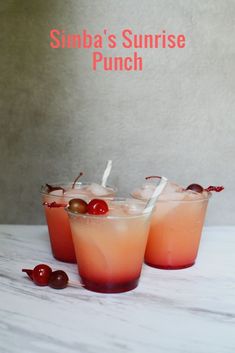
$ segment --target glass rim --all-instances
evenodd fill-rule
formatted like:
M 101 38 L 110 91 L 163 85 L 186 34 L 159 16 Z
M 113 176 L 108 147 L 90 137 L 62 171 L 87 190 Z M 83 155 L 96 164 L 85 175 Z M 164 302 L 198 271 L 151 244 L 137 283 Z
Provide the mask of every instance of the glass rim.
M 179 203 L 192 203 L 201 202 L 210 201 L 208 200 L 212 197 L 212 193 L 211 192 L 207 192 L 207 197 L 201 197 L 197 199 L 191 200 L 179 200 L 171 198 L 167 199 L 162 199 L 164 200 L 159 199 L 157 200 L 156 205 L 156 207 L 158 203 L 176 202 Z M 144 199 L 140 197 L 134 196 L 133 193 L 130 193 L 131 197 L 135 199 L 145 201 L 147 202 L 150 199 Z M 171 195 L 174 193 L 167 193 L 163 195 Z
M 94 215 L 86 213 L 85 214 L 81 213 L 77 213 L 69 210 L 69 206 L 67 205 L 68 206 L 64 207 L 65 211 L 70 215 L 76 218 L 76 217 L 80 217 L 86 219 L 86 218 L 93 219 L 103 219 L 101 220 L 108 219 L 117 219 L 115 220 L 122 219 L 140 218 L 143 217 L 150 216 L 152 212 L 152 210 L 146 211 L 139 214 L 135 214 L 117 215 L 118 216 L 105 214 L 103 215 Z M 128 200 L 134 201 L 132 200 L 134 200 L 142 204 L 143 205 L 147 205 L 145 204 L 147 203 L 142 200 L 135 199 L 127 197 L 120 197 L 108 198 L 107 196 L 106 200 L 108 200 L 111 202 L 124 202 Z
M 67 196 L 63 194 L 64 195 L 57 195 L 53 194 L 53 191 L 51 192 L 46 191 L 46 184 L 43 184 L 41 187 L 40 193 L 43 195 L 51 196 L 57 198 L 65 197 L 69 198 L 74 197 L 72 196 L 74 195 L 69 195 Z M 107 185 L 104 187 L 110 190 L 110 192 L 109 194 L 103 195 L 93 195 L 101 198 L 103 198 L 107 195 L 107 198 L 111 196 L 110 195 L 111 192 L 116 193 L 117 191 L 117 187 L 109 186 L 111 185 Z M 60 187 L 67 186 L 70 184 L 73 185 L 73 182 L 67 182 L 63 181 L 65 182 L 60 182 L 46 183 L 52 186 L 56 186 Z M 83 186 L 94 184 L 94 182 L 84 181 L 86 182 L 78 181 L 75 184 L 75 188 L 73 189 L 78 190 L 80 189 L 78 188 L 76 188 L 76 186 Z M 79 195 L 75 194 L 74 196 L 76 197 Z

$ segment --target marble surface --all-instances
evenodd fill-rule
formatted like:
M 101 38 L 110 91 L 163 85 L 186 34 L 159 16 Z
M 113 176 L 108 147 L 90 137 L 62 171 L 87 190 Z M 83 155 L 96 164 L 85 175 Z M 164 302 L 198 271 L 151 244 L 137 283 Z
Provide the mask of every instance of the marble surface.
M 209 227 L 204 229 L 200 250 L 196 265 L 192 268 L 175 271 L 158 270 L 144 266 L 140 283 L 137 289 L 123 294 L 97 294 L 81 288 L 69 287 L 63 290 L 54 290 L 48 287 L 36 287 L 21 271 L 22 267 L 32 268 L 39 263 L 47 263 L 55 269 L 64 269 L 72 280 L 77 280 L 77 270 L 75 265 L 61 263 L 54 260 L 50 252 L 46 226 L 22 226 L 0 225 L 0 353 L 79 353 L 117 353 L 126 352 L 143 353 L 235 353 L 235 227 Z

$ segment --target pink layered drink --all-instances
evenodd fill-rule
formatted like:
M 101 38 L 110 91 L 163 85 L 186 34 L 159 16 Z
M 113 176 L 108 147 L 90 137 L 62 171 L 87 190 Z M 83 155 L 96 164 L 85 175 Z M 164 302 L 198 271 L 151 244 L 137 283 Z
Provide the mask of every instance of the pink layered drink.
M 99 292 L 110 293 L 115 293 L 128 291 L 134 289 L 138 284 L 141 271 L 148 234 L 150 221 L 150 212 L 144 212 L 145 203 L 137 200 L 129 199 L 115 199 L 111 201 L 106 201 L 108 205 L 108 212 L 104 215 L 81 214 L 73 212 L 67 209 L 69 214 L 70 222 L 78 265 L 78 269 L 81 280 L 86 289 Z
M 197 255 L 203 226 L 208 203 L 211 193 L 202 189 L 200 193 L 189 189 L 187 190 L 180 186 L 174 183 L 169 183 L 159 198 L 152 218 L 148 241 L 145 254 L 145 262 L 151 266 L 164 269 L 178 269 L 192 266 L 195 262 Z M 151 183 L 147 183 L 132 193 L 132 196 L 138 199 L 147 200 L 150 198 L 156 186 Z
M 78 182 L 72 188 L 72 183 L 68 184 L 61 184 L 57 191 L 56 189 L 56 185 L 52 185 L 52 190 L 46 186 L 42 186 L 42 191 L 43 205 L 47 222 L 53 256 L 58 260 L 72 263 L 76 263 L 76 257 L 67 213 L 64 209 L 71 199 L 76 198 L 81 198 L 87 201 L 87 202 L 95 197 L 112 197 L 115 195 L 116 189 L 111 187 L 104 187 L 98 184 L 92 183 L 86 183 Z

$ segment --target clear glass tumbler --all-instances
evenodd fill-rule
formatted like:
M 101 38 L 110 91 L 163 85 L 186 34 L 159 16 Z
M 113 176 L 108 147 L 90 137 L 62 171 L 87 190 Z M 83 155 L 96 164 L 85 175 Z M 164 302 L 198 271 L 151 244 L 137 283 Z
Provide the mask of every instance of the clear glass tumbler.
M 108 201 L 109 212 L 105 215 L 76 214 L 67 210 L 69 215 L 70 223 L 78 266 L 78 270 L 82 283 L 86 289 L 98 292 L 109 293 L 115 293 L 128 291 L 133 289 L 137 286 L 141 272 L 150 224 L 150 217 L 151 213 L 145 213 L 144 210 L 145 203 L 137 200 L 115 198 Z

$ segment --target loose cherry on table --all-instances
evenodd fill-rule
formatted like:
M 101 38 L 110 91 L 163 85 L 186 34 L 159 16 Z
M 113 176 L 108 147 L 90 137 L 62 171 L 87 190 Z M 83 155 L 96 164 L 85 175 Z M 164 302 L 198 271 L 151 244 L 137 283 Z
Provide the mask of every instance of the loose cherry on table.
M 66 273 L 62 270 L 52 271 L 51 267 L 45 264 L 40 264 L 36 266 L 35 266 L 33 270 L 31 269 L 22 269 L 22 272 L 25 272 L 34 283 L 39 286 L 46 286 L 48 285 L 56 289 L 62 289 L 66 287 L 68 283 L 69 279 Z
M 55 289 L 62 289 L 66 287 L 68 283 L 69 279 L 67 275 L 64 271 L 60 270 L 59 270 L 52 272 L 52 273 L 49 280 L 49 286 Z
M 35 284 L 40 286 L 44 286 L 48 285 L 50 276 L 52 272 L 52 270 L 48 265 L 42 264 L 38 264 L 40 265 L 35 266 L 33 270 L 26 269 L 22 269 L 22 272 L 26 272 L 31 279 L 32 279 Z

